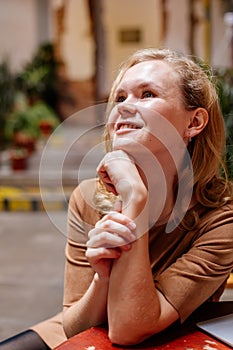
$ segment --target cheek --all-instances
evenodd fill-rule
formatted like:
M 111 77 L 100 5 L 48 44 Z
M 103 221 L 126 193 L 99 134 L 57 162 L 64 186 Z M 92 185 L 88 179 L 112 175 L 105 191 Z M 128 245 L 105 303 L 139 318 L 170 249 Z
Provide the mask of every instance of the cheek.
M 107 127 L 109 131 L 110 134 L 112 134 L 115 126 L 115 124 L 117 120 L 118 114 L 116 112 L 115 108 L 114 108 L 109 115 L 108 119 L 107 120 Z
M 115 123 L 117 118 L 119 114 L 117 106 L 114 106 L 108 114 L 108 123 Z

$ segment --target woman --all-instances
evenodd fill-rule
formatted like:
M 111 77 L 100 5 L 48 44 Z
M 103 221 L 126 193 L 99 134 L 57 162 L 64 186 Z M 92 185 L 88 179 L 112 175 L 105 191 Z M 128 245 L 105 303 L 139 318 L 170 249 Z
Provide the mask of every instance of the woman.
M 88 236 L 86 256 L 92 268 L 86 274 L 81 286 L 88 290 L 83 294 L 79 286 L 72 283 L 74 276 L 80 274 L 68 271 L 66 276 L 64 322 L 64 330 L 69 337 L 91 326 L 108 321 L 110 341 L 125 345 L 138 343 L 167 327 L 178 319 L 182 322 L 200 305 L 207 300 L 214 297 L 223 286 L 233 266 L 233 217 L 232 196 L 230 185 L 220 177 L 220 168 L 224 145 L 224 125 L 215 90 L 207 76 L 195 63 L 168 50 L 148 50 L 139 51 L 129 59 L 123 67 L 114 84 L 110 97 L 111 104 L 106 129 L 110 151 L 101 162 L 97 171 L 107 191 L 121 197 L 122 209 L 116 202 L 117 208 L 102 217 L 87 221 L 96 228 L 90 230 Z M 165 230 L 176 201 L 178 172 L 185 173 L 187 167 L 182 167 L 184 156 L 181 146 L 176 147 L 176 134 L 174 128 L 189 150 L 193 169 L 193 191 L 186 215 L 179 226 L 174 227 L 174 231 L 166 235 Z M 68 249 L 68 259 L 72 260 L 72 241 L 81 241 L 77 236 L 77 213 L 80 208 L 81 197 L 86 198 L 87 189 L 92 187 L 89 181 L 75 191 L 72 198 L 70 220 L 72 227 Z M 172 130 L 169 145 L 164 145 L 158 135 L 159 131 L 166 133 Z M 85 208 L 85 214 L 96 212 L 91 196 L 88 200 L 89 210 Z M 161 173 L 165 174 L 166 196 L 160 188 Z M 161 197 L 164 203 L 163 208 L 156 209 L 160 206 Z M 170 153 L 169 146 L 173 146 L 173 154 Z M 168 121 L 171 129 L 162 120 Z M 81 261 L 81 252 L 76 260 Z M 98 189 L 94 198 L 98 199 Z M 95 188 L 95 179 L 92 185 Z
M 66 251 L 67 262 L 65 276 L 63 324 L 66 337 L 70 337 L 90 327 L 108 322 L 110 340 L 114 343 L 128 345 L 139 343 L 153 334 L 161 331 L 179 319 L 181 323 L 197 308 L 207 300 L 218 300 L 233 266 L 233 216 L 232 189 L 226 178 L 221 176 L 225 171 L 223 157 L 225 138 L 223 121 L 215 88 L 206 73 L 190 59 L 169 50 L 144 49 L 135 53 L 124 63 L 114 83 L 109 99 L 105 138 L 108 152 L 97 168 L 99 178 L 82 182 L 73 193 L 69 205 L 69 235 Z M 33 328 L 50 347 L 54 346 L 55 333 L 49 328 L 50 320 Z

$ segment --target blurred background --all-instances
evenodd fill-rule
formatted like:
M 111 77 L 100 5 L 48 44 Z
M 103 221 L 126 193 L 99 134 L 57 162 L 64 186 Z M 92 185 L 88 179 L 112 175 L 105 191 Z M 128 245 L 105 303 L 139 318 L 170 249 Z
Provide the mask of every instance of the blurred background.
M 148 47 L 168 47 L 199 58 L 213 67 L 226 126 L 227 140 L 227 160 L 229 175 L 233 179 L 233 0 L 40 0 L 0 0 L 0 211 L 0 340 L 52 315 L 61 309 L 62 300 L 66 211 L 70 193 L 82 178 L 95 175 L 95 166 L 101 151 L 91 153 L 84 163 L 85 170 L 81 177 L 76 174 L 88 151 L 101 142 L 102 124 L 104 120 L 103 110 L 91 107 L 106 102 L 111 85 L 121 61 L 137 49 Z M 232 289 L 228 288 L 222 297 L 233 300 Z

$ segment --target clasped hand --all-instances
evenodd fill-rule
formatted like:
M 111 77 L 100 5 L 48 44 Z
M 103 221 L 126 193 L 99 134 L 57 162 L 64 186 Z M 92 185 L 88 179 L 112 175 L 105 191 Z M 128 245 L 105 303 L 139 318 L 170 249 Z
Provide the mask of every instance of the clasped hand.
M 115 212 L 113 211 L 104 216 L 101 220 L 97 222 L 94 229 L 89 232 L 89 239 L 87 243 L 87 248 L 86 254 L 87 258 L 94 270 L 98 273 L 99 277 L 109 277 L 113 260 L 119 258 L 122 251 L 126 251 L 130 249 L 132 243 L 135 239 L 135 230 L 136 226 L 134 222 L 126 216 L 121 213 Z
M 96 223 L 95 228 L 90 231 L 88 237 L 86 256 L 94 270 L 98 273 L 99 277 L 105 278 L 110 276 L 112 263 L 114 259 L 119 258 L 122 252 L 130 249 L 132 243 L 136 238 L 135 232 L 136 226 L 135 222 L 132 219 L 120 212 L 119 205 L 119 201 L 117 204 L 118 209 L 107 214 L 100 220 Z M 122 151 L 114 151 L 107 154 L 100 163 L 97 169 L 99 175 L 107 190 L 121 197 L 123 207 L 132 201 L 137 192 L 137 188 L 145 187 L 134 163 L 126 153 Z

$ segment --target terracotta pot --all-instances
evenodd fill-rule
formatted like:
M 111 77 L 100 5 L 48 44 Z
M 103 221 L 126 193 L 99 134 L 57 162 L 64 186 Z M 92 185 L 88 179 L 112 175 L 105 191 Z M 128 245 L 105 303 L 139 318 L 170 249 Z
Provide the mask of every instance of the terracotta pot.
M 18 171 L 19 170 L 26 170 L 27 168 L 27 159 L 23 158 L 19 159 L 15 158 L 16 159 L 12 158 L 11 160 L 11 164 L 12 170 Z
M 17 170 L 15 171 L 22 170 L 26 170 L 28 165 L 28 159 L 29 155 L 26 149 L 16 149 L 10 151 L 10 162 L 12 170 Z
M 17 147 L 21 147 L 27 149 L 28 153 L 30 154 L 34 152 L 36 147 L 36 141 L 34 137 L 26 134 L 22 132 L 18 131 L 20 132 L 16 132 L 14 136 L 14 145 Z
M 52 131 L 53 131 L 53 127 L 50 121 L 44 120 L 42 120 L 39 124 L 39 126 L 41 133 L 43 136 L 47 136 L 51 135 Z

